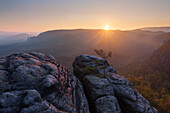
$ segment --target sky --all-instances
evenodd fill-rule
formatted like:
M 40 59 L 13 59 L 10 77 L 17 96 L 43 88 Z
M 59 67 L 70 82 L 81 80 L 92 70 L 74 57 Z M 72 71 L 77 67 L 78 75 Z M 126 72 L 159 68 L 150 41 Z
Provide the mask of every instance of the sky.
M 49 30 L 60 29 L 75 29 L 79 28 L 88 29 L 103 29 L 107 25 L 111 29 L 120 29 L 124 30 L 133 29 L 144 27 L 153 27 L 166 26 L 170 26 L 170 0 L 0 0 L 0 31 L 19 32 L 41 32 Z

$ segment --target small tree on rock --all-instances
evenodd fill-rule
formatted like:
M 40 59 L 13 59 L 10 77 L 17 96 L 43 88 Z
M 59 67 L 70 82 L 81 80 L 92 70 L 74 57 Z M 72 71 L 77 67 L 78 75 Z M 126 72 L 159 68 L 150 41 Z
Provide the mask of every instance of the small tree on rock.
M 98 51 L 98 49 L 94 49 L 95 53 L 101 57 L 106 60 L 108 60 L 109 57 L 112 57 L 112 52 L 110 50 L 108 53 L 104 52 L 104 50 L 103 49 L 99 49 Z
M 98 51 L 98 49 L 94 49 L 95 53 L 101 57 L 102 58 L 106 60 L 108 60 L 108 58 L 112 57 L 112 52 L 110 50 L 108 53 L 104 52 L 104 50 L 103 49 L 99 49 Z M 106 67 L 104 65 L 104 75 L 106 78 L 106 74 L 105 71 Z

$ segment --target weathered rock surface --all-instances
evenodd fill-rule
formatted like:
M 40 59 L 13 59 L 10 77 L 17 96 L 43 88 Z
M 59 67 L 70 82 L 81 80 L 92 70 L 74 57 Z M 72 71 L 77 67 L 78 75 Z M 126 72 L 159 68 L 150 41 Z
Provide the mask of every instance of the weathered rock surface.
M 0 58 L 0 113 L 69 113 L 89 113 L 89 108 L 87 100 L 82 86 L 80 81 L 72 74 L 61 65 L 51 56 L 33 52 L 34 53 L 22 53 L 14 54 L 4 58 Z
M 86 55 L 81 55 L 77 57 L 76 58 L 73 64 L 74 71 L 73 69 L 74 75 L 75 75 L 80 79 L 83 84 L 86 96 L 90 107 L 90 111 L 94 113 L 122 113 L 120 112 L 127 113 L 157 113 L 157 110 L 154 108 L 152 106 L 140 93 L 136 91 L 132 83 L 116 73 L 116 71 L 110 66 L 106 60 L 92 56 Z
M 39 53 L 33 52 L 31 53 L 22 53 L 14 54 L 0 59 L 0 113 L 91 113 L 145 113 L 157 113 L 157 110 L 153 108 L 147 100 L 138 92 L 134 88 L 133 84 L 120 75 L 116 74 L 116 71 L 110 66 L 106 60 L 97 57 L 86 55 L 81 55 L 76 58 L 73 64 L 74 70 L 74 74 L 79 78 L 77 78 L 71 73 L 56 61 L 56 59 L 51 56 Z

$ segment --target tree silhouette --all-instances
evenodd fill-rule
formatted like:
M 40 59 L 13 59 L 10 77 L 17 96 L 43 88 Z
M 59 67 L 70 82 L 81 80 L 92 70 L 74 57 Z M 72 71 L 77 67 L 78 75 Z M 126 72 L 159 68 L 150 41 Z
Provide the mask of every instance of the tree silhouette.
M 101 57 L 106 60 L 110 57 L 112 57 L 112 52 L 110 50 L 108 53 L 104 52 L 104 50 L 103 49 L 99 49 L 98 51 L 98 49 L 94 49 L 95 53 Z

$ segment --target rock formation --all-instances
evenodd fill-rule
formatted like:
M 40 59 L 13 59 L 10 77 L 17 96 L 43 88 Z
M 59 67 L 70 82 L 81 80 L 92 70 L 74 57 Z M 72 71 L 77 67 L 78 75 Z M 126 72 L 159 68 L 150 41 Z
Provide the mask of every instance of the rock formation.
M 79 80 L 72 74 L 56 61 L 52 56 L 48 56 L 40 53 L 21 53 L 15 54 L 9 56 L 5 58 L 0 58 L 0 113 L 69 113 L 89 113 L 89 109 L 87 101 L 84 93 L 83 88 Z
M 153 113 L 157 112 L 144 97 L 135 90 L 133 84 L 121 76 L 117 74 L 115 70 L 110 66 L 106 60 L 92 56 L 86 55 L 81 55 L 76 58 L 73 64 L 74 71 L 74 75 L 57 62 L 56 59 L 49 55 L 45 55 L 40 53 L 33 52 L 31 53 L 22 53 L 14 54 L 0 59 L 0 113 L 91 113 Z
M 170 75 L 170 40 L 165 41 L 158 49 L 156 49 L 147 61 L 148 67 L 149 67 L 151 72 L 154 73 L 166 73 L 164 74 Z M 169 75 L 169 80 L 170 80 L 170 76 Z M 169 36 L 170 38 L 170 34 L 169 32 Z
M 127 113 L 156 113 L 157 111 L 156 109 L 152 107 L 150 103 L 138 92 L 134 89 L 134 87 L 132 83 L 116 73 L 116 71 L 111 67 L 110 66 L 106 60 L 92 56 L 86 55 L 81 55 L 77 57 L 76 58 L 73 64 L 74 70 L 73 70 L 75 75 L 79 78 L 82 83 L 84 87 L 85 93 L 88 100 L 89 105 L 91 113 L 122 113 L 120 112 Z

